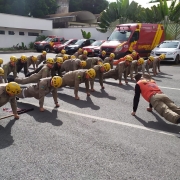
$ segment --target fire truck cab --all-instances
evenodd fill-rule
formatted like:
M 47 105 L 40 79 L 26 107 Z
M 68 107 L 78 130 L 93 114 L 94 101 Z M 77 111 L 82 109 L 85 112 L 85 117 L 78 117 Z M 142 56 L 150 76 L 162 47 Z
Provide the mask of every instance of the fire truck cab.
M 120 58 L 125 56 L 125 55 L 129 54 L 134 50 L 138 52 L 141 57 L 146 57 L 150 54 L 151 50 L 161 42 L 164 40 L 164 30 L 163 25 L 159 24 L 141 23 L 134 23 L 130 24 L 123 24 L 117 25 L 115 29 L 110 36 L 107 41 L 102 44 L 100 50 L 101 51 L 105 50 L 107 55 L 111 54 L 109 53 L 114 53 L 116 57 L 116 58 Z

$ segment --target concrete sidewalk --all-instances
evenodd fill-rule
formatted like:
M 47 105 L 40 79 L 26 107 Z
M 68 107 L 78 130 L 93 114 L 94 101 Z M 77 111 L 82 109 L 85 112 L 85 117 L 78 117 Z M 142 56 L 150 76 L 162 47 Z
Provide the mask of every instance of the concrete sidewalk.
M 31 50 L 16 50 L 2 51 L 0 49 L 0 54 L 9 54 L 20 53 L 33 52 L 38 52 L 34 49 L 29 49 Z

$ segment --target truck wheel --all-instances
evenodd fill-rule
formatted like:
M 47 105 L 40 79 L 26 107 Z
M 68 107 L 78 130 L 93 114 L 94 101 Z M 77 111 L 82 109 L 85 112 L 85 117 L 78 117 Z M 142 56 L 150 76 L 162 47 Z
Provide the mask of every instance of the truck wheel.
M 178 65 L 179 63 L 179 55 L 177 55 L 175 60 L 175 64 Z
M 44 50 L 48 53 L 49 51 L 50 53 L 50 47 L 48 46 L 46 46 Z

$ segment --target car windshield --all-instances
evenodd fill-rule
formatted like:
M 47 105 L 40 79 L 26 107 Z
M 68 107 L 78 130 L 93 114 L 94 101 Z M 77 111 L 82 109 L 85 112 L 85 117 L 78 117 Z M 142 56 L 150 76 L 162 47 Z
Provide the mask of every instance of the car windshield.
M 53 38 L 48 38 L 48 39 L 46 38 L 44 41 L 49 42 L 53 40 Z M 47 40 L 46 39 L 47 39 Z
M 165 41 L 163 42 L 159 45 L 156 47 L 163 48 L 177 48 L 177 47 L 179 43 L 180 42 L 175 41 L 177 42 Z
M 104 42 L 102 41 L 96 41 L 91 44 L 93 46 L 99 46 Z
M 131 34 L 131 32 L 129 31 L 114 31 L 108 39 L 108 41 L 127 41 L 129 38 Z
M 85 41 L 87 40 L 81 39 L 79 40 L 74 44 L 79 45 L 80 45 Z
M 65 41 L 64 45 L 68 45 L 70 42 L 70 44 L 74 44 L 75 43 L 71 42 L 73 40 L 65 40 L 66 42 Z
M 63 43 L 64 45 L 69 44 L 67 43 L 71 40 L 64 40 Z

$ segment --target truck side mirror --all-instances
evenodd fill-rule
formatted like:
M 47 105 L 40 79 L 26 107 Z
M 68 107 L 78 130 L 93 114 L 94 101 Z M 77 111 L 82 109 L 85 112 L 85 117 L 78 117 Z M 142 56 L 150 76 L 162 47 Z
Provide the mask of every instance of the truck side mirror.
M 133 36 L 130 40 L 130 42 L 134 42 L 135 40 L 135 38 Z
M 107 37 L 107 41 L 109 38 L 110 37 Z

